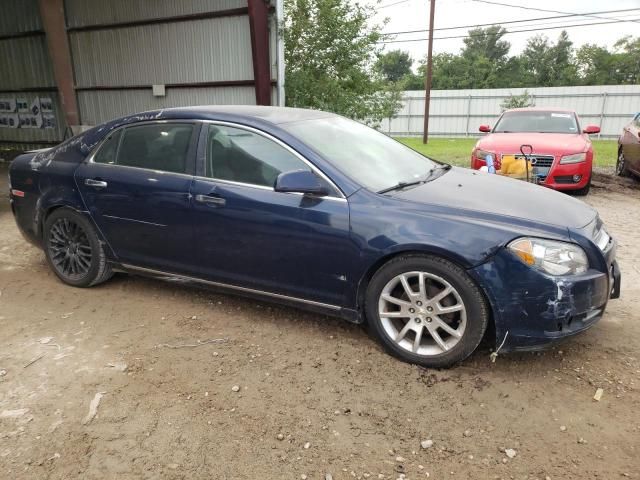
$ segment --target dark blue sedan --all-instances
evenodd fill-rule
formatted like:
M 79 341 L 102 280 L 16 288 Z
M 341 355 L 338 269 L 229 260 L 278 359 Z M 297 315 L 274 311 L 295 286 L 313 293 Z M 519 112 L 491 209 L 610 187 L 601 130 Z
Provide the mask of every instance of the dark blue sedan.
M 197 107 L 154 111 L 121 118 L 89 130 L 51 149 L 22 155 L 12 163 L 10 171 L 11 205 L 19 228 L 28 240 L 43 248 L 51 268 L 62 281 L 76 287 L 89 287 L 108 280 L 115 271 L 176 277 L 248 295 L 295 305 L 366 324 L 389 352 L 406 361 L 432 367 L 447 367 L 471 355 L 486 334 L 503 351 L 534 349 L 587 329 L 601 318 L 609 299 L 619 296 L 620 276 L 615 260 L 616 242 L 609 236 L 595 210 L 577 200 L 539 186 L 438 163 L 368 127 L 336 115 L 318 111 L 264 107 Z

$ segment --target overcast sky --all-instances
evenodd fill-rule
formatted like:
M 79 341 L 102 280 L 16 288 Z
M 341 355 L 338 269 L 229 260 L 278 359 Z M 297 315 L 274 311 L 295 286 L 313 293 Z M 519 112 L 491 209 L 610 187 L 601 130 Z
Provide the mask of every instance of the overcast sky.
M 537 0 L 533 1 L 513 0 L 495 0 L 495 2 L 570 13 L 583 13 L 638 8 L 631 12 L 599 14 L 596 16 L 614 19 L 635 20 L 637 22 L 627 22 L 566 28 L 575 48 L 588 42 L 610 47 L 620 38 L 626 35 L 640 35 L 640 0 Z M 560 14 L 480 3 L 476 0 L 436 0 L 434 37 L 466 35 L 468 28 L 456 30 L 436 30 L 439 28 L 490 23 L 555 16 Z M 378 9 L 377 20 L 381 21 L 387 16 L 389 21 L 382 31 L 391 32 L 424 29 L 428 28 L 429 10 L 429 0 L 382 0 Z M 504 25 L 508 30 L 549 27 L 563 25 L 602 22 L 608 21 L 602 18 L 566 17 L 566 18 L 542 20 Z M 528 37 L 541 33 L 555 41 L 562 28 L 551 30 L 508 34 L 504 38 L 511 43 L 511 55 L 522 52 Z M 427 51 L 427 41 L 386 44 L 385 50 L 401 49 L 409 52 L 415 61 L 425 56 Z M 458 53 L 463 45 L 462 38 L 434 40 L 434 53 L 447 52 Z M 427 38 L 427 32 L 421 32 L 395 36 L 395 40 Z M 361 0 L 361 2 L 375 5 L 377 0 Z

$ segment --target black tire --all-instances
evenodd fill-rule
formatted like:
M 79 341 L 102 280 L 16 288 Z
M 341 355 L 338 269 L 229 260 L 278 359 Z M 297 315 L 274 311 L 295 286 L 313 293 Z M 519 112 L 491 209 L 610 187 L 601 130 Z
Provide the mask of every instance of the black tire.
M 570 193 L 572 193 L 577 196 L 586 196 L 590 192 L 592 177 L 590 174 L 587 184 L 583 187 L 579 189 L 575 190 L 574 190 Z
M 43 239 L 45 254 L 50 267 L 59 278 L 65 283 L 77 287 L 90 287 L 108 280 L 113 274 L 111 266 L 107 261 L 103 246 L 98 237 L 92 224 L 82 215 L 71 209 L 63 207 L 55 210 L 46 219 L 43 231 Z
M 622 148 L 618 148 L 618 155 L 616 165 L 616 175 L 623 177 L 628 177 L 630 173 L 627 167 L 627 163 Z
M 434 256 L 410 254 L 393 258 L 375 273 L 368 286 L 365 298 L 365 309 L 368 326 L 371 331 L 389 353 L 406 362 L 432 368 L 448 368 L 466 359 L 480 344 L 488 325 L 490 313 L 485 297 L 477 286 L 464 270 L 450 261 Z M 455 289 L 456 303 L 460 299 L 466 314 L 464 330 L 456 344 L 447 350 L 441 348 L 442 352 L 433 354 L 417 354 L 398 344 L 388 333 L 379 314 L 379 304 L 383 292 L 401 273 L 420 272 L 442 279 Z M 427 324 L 423 323 L 422 334 L 418 342 L 427 341 L 427 349 L 436 347 L 435 337 L 428 333 L 426 338 Z M 423 317 L 423 321 L 427 321 L 432 328 L 435 324 L 430 317 Z M 404 322 L 403 319 L 387 319 L 386 326 L 391 322 Z M 423 308 L 419 307 L 424 315 L 436 315 L 433 313 L 426 313 Z M 428 283 L 431 279 L 424 280 L 427 289 L 431 288 Z M 415 342 L 418 335 L 414 334 L 413 339 L 409 342 Z M 433 347 L 428 347 L 430 340 L 434 341 Z M 405 328 L 412 319 L 408 319 L 404 324 Z M 448 300 L 444 296 L 441 301 Z

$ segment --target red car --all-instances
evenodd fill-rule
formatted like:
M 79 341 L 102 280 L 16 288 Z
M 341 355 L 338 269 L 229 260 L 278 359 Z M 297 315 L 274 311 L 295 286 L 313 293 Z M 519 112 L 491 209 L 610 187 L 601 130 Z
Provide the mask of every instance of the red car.
M 485 124 L 478 129 L 487 134 L 476 143 L 471 156 L 471 168 L 479 169 L 486 164 L 485 159 L 488 153 L 494 154 L 495 168 L 499 170 L 502 157 L 507 156 L 521 157 L 521 145 L 531 145 L 533 149 L 530 158 L 538 184 L 557 190 L 571 191 L 579 195 L 586 195 L 590 189 L 592 168 L 594 154 L 589 135 L 600 132 L 599 126 L 590 125 L 582 130 L 576 113 L 572 111 L 548 108 L 519 108 L 505 111 L 500 117 L 493 129 Z
M 621 176 L 625 176 L 631 173 L 640 177 L 640 113 L 638 113 L 631 122 L 624 127 L 623 132 L 618 141 L 619 145 L 618 152 L 618 157 L 616 167 L 616 173 Z

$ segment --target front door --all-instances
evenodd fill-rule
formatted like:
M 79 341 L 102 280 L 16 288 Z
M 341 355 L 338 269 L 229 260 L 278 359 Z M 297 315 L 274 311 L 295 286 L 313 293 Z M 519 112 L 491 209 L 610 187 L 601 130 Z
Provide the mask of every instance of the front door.
M 168 123 L 157 122 L 130 126 L 112 132 L 93 155 L 76 170 L 75 179 L 89 212 L 122 263 L 179 273 L 193 273 L 197 261 L 192 249 L 194 234 L 190 219 L 191 208 L 190 189 L 191 185 L 198 124 L 184 122 Z
M 197 249 L 201 262 L 202 276 L 212 280 L 334 305 L 343 305 L 350 263 L 356 254 L 349 237 L 349 204 L 336 187 L 323 178 L 332 193 L 326 197 L 315 197 L 274 191 L 273 187 L 278 174 L 287 170 L 315 170 L 296 153 L 278 141 L 255 130 L 216 124 L 202 126 L 209 129 L 201 135 L 200 148 L 202 152 L 198 157 L 204 160 L 204 177 L 196 177 L 192 190 Z

